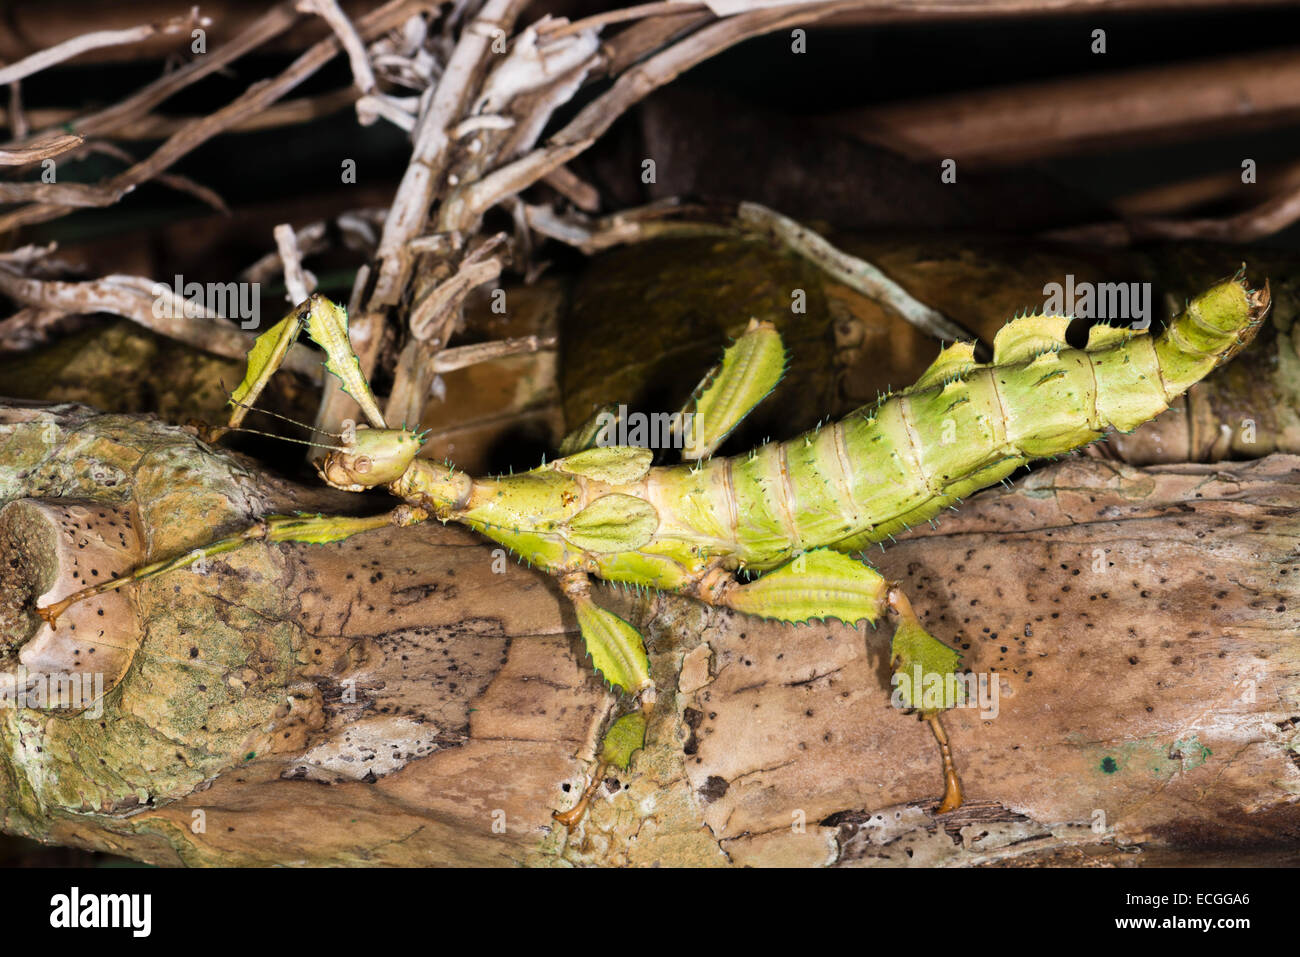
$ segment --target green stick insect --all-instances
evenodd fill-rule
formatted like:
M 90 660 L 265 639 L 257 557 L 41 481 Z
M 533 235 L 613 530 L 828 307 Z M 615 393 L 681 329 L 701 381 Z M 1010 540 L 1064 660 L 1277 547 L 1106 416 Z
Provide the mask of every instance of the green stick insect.
M 683 464 L 655 467 L 648 448 L 598 445 L 589 427 L 566 440 L 568 454 L 524 473 L 476 479 L 448 465 L 417 458 L 423 440 L 413 429 L 388 429 L 349 342 L 345 310 L 315 294 L 255 341 L 245 379 L 233 394 L 230 427 L 237 427 L 303 327 L 327 354 L 327 370 L 338 377 L 370 421 L 320 460 L 318 471 L 328 485 L 353 492 L 383 485 L 404 504 L 377 517 L 271 516 L 202 550 L 209 557 L 257 541 L 316 543 L 339 541 L 364 530 L 435 520 L 461 522 L 555 577 L 572 603 L 594 669 L 635 703 L 607 732 L 600 762 L 624 765 L 644 739 L 644 713 L 654 705 L 655 689 L 642 636 L 632 624 L 594 603 L 590 578 L 673 592 L 750 615 L 796 624 L 833 618 L 852 625 L 893 615 L 892 661 L 896 674 L 953 676 L 961 655 L 926 632 L 902 590 L 854 555 L 1010 476 L 1027 462 L 1072 451 L 1115 430 L 1132 431 L 1251 341 L 1270 304 L 1269 289 L 1248 289 L 1242 271 L 1198 296 L 1156 338 L 1136 329 L 1102 325 L 1091 328 L 1085 349 L 1067 347 L 1068 316 L 1028 315 L 1012 319 L 995 337 L 992 362 L 979 365 L 970 342 L 948 345 L 916 383 L 832 424 L 731 458 L 711 454 L 754 406 L 775 388 L 785 368 L 785 348 L 773 325 L 753 321 L 691 398 L 692 433 Z M 902 702 L 928 720 L 940 746 L 945 786 L 939 814 L 961 805 L 961 788 L 937 707 L 927 710 L 914 690 Z M 193 563 L 192 553 L 144 567 L 39 610 L 52 627 L 67 605 Z M 555 816 L 570 827 L 582 816 L 592 792 L 589 788 L 571 811 Z

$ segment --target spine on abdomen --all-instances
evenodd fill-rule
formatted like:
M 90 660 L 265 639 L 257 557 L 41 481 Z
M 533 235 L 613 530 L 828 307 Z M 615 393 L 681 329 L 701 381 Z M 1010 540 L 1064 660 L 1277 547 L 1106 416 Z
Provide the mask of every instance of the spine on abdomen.
M 841 551 L 853 552 L 927 519 L 975 491 L 1002 480 L 1030 460 L 1062 454 L 1096 440 L 1111 429 L 1130 431 L 1165 410 L 1172 401 L 1251 340 L 1268 307 L 1268 290 L 1252 291 L 1236 278 L 1222 283 L 1193 300 L 1158 338 L 1123 327 L 1095 326 L 1084 350 L 1065 347 L 1066 316 L 1028 316 L 1011 321 L 996 337 L 992 363 L 976 365 L 970 343 L 959 343 L 945 349 L 916 385 L 840 422 L 731 460 L 730 485 L 735 497 L 738 550 L 747 564 L 766 568 L 799 551 L 829 545 Z

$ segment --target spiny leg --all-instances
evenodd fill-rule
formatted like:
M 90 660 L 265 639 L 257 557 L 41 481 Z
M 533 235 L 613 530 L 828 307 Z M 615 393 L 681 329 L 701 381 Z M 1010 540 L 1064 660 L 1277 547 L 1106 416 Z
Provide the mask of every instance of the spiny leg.
M 949 676 L 955 674 L 962 654 L 940 642 L 925 631 L 905 594 L 898 587 L 891 587 L 888 594 L 888 603 L 897 620 L 891 646 L 891 665 L 894 669 L 895 681 L 905 705 L 919 712 L 929 725 L 940 749 L 945 785 L 944 796 L 937 810 L 937 814 L 945 814 L 960 807 L 964 799 L 947 735 L 941 719 L 942 711 L 957 704 L 957 700 L 945 700 L 940 708 L 923 708 L 924 702 L 916 687 L 915 675 L 939 676 L 947 687 L 957 688 L 956 683 L 949 683 Z
M 305 515 L 272 515 L 260 520 L 237 534 L 213 542 L 172 558 L 142 566 L 130 573 L 78 591 L 50 605 L 37 608 L 38 614 L 53 628 L 57 626 L 58 619 L 71 605 L 96 595 L 152 579 L 173 570 L 182 569 L 213 556 L 232 552 L 256 541 L 322 544 L 343 540 L 362 532 L 386 527 L 412 525 L 427 519 L 430 515 L 425 509 L 403 504 L 392 511 L 371 517 Z
M 589 785 L 573 808 L 565 812 L 554 811 L 552 817 L 571 831 L 581 820 L 609 765 L 614 764 L 626 769 L 631 755 L 643 742 L 647 715 L 653 707 L 656 699 L 654 684 L 649 672 L 649 663 L 642 636 L 633 626 L 617 615 L 597 605 L 591 597 L 590 581 L 585 573 L 575 572 L 563 575 L 560 580 L 562 589 L 573 603 L 581 632 L 593 665 L 609 684 L 635 696 L 640 702 L 641 710 L 622 716 L 606 732 L 597 766 Z
M 646 728 L 646 715 L 639 710 L 620 717 L 604 735 L 600 756 L 591 780 L 574 806 L 566 812 L 553 811 L 552 817 L 571 831 L 580 823 L 586 813 L 592 798 L 603 781 L 610 765 L 626 771 L 635 752 L 643 747 Z
M 725 350 L 721 361 L 704 376 L 677 417 L 675 432 L 682 442 L 682 458 L 691 461 L 709 457 L 746 416 L 776 387 L 784 373 L 787 357 L 781 337 L 773 324 L 751 319 L 746 331 Z M 600 446 L 618 445 L 610 439 L 617 434 L 621 407 L 611 403 L 601 407 L 585 421 L 565 436 L 559 447 L 560 455 L 565 456 Z
M 652 710 L 656 699 L 654 683 L 650 676 L 648 659 L 642 635 L 636 628 L 617 615 L 597 605 L 591 597 L 590 581 L 584 572 L 564 574 L 560 580 L 562 589 L 573 603 L 585 646 L 594 666 L 609 684 L 638 698 L 644 711 Z
M 722 360 L 698 385 L 678 421 L 682 423 L 683 459 L 692 460 L 709 457 L 742 420 L 776 386 L 784 372 L 787 357 L 779 334 L 771 323 L 752 320 L 745 332 L 725 351 Z M 645 713 L 653 707 L 655 693 L 642 637 L 631 624 L 594 604 L 590 596 L 590 584 L 585 572 L 562 577 L 562 586 L 573 602 L 586 646 L 596 668 L 613 685 L 637 695 Z M 635 480 L 639 475 L 621 473 L 625 468 L 642 473 L 650 467 L 650 455 L 634 462 L 581 459 L 593 449 L 614 444 L 609 441 L 611 429 L 618 423 L 618 407 L 605 405 L 565 437 L 560 446 L 566 469 L 581 467 L 586 475 L 608 481 L 625 482 Z M 582 819 L 609 762 L 602 758 L 590 784 L 576 805 L 567 812 L 554 812 L 554 818 L 572 830 Z M 613 733 L 634 716 L 626 715 L 607 732 L 602 748 L 607 753 Z M 623 547 L 636 548 L 637 544 L 624 542 Z
M 946 789 L 937 813 L 948 813 L 961 805 L 963 797 L 947 736 L 940 719 L 941 711 L 957 702 L 943 701 L 943 707 L 927 708 L 910 686 L 916 674 L 935 676 L 947 687 L 957 687 L 950 678 L 960 662 L 960 654 L 925 632 L 901 588 L 886 581 L 878 572 L 853 558 L 829 549 L 817 549 L 800 555 L 757 580 L 746 585 L 729 578 L 715 579 L 700 590 L 701 599 L 752 615 L 794 623 L 804 623 L 815 619 L 836 618 L 852 625 L 865 618 L 874 624 L 889 610 L 897 620 L 891 647 L 891 664 L 894 669 L 894 684 L 901 687 L 907 681 L 903 704 L 910 710 L 918 710 L 929 724 L 939 746 Z
M 725 351 L 721 362 L 704 377 L 694 391 L 681 414 L 686 426 L 681 458 L 690 461 L 708 458 L 750 412 L 775 389 L 783 376 L 787 360 L 786 352 L 780 335 L 772 323 L 751 319 L 746 331 Z

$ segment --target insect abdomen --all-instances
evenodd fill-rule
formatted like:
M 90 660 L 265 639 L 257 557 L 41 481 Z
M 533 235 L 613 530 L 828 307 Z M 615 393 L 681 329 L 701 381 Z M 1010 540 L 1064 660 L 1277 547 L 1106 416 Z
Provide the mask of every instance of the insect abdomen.
M 1269 305 L 1268 290 L 1251 293 L 1240 280 L 1228 280 L 1198 297 L 1157 339 L 1125 328 L 1095 327 L 1085 350 L 1063 348 L 1065 318 L 1033 316 L 1015 320 L 999 334 L 993 363 L 983 367 L 963 360 L 970 348 L 961 343 L 942 353 L 931 370 L 952 378 L 928 386 L 929 371 L 913 389 L 887 398 L 872 414 L 857 413 L 837 425 L 852 462 L 852 498 L 863 506 L 860 529 L 832 544 L 839 550 L 853 551 L 924 520 L 978 489 L 997 482 L 1030 460 L 1062 454 L 1095 440 L 1111 428 L 1129 431 L 1164 411 L 1171 401 L 1250 341 Z
M 1095 327 L 1085 349 L 1065 348 L 1066 317 L 1027 316 L 1010 322 L 998 336 L 991 365 L 976 365 L 969 343 L 947 348 L 916 386 L 835 424 L 731 460 L 728 491 L 734 495 L 737 553 L 745 564 L 766 568 L 797 552 L 826 545 L 852 552 L 925 520 L 979 489 L 998 482 L 1032 459 L 1059 455 L 1096 440 L 1111 428 L 1129 431 L 1165 410 L 1171 401 L 1249 341 L 1268 307 L 1268 289 L 1252 294 L 1240 280 L 1229 280 L 1200 295 L 1156 340 L 1142 332 L 1116 327 Z

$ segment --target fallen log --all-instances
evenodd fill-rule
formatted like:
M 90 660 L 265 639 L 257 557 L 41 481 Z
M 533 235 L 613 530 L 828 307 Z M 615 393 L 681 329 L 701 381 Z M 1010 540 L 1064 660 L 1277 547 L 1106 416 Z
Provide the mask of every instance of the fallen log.
M 570 835 L 550 815 L 575 803 L 617 702 L 592 675 L 556 585 L 461 530 L 439 526 L 376 530 L 335 545 L 254 545 L 118 593 L 120 604 L 84 602 L 53 637 L 29 608 L 141 561 L 186 552 L 275 510 L 383 511 L 390 502 L 296 486 L 148 417 L 98 414 L 77 406 L 8 406 L 0 410 L 0 679 L 12 693 L 36 671 L 104 675 L 102 710 L 0 709 L 0 804 L 5 832 L 167 864 L 702 864 L 871 865 L 1177 861 L 1190 847 L 1229 863 L 1293 853 L 1300 839 L 1300 651 L 1293 624 L 1300 601 L 1300 458 L 1276 455 L 1243 465 L 1134 467 L 1074 457 L 970 501 L 960 513 L 872 557 L 887 575 L 905 581 L 929 629 L 963 649 L 965 667 L 987 679 L 985 699 L 944 716 L 969 803 L 951 815 L 934 816 L 942 781 L 928 728 L 890 706 L 887 634 L 833 624 L 790 628 L 667 597 L 599 590 L 601 602 L 646 626 L 659 703 L 631 770 L 607 776 L 584 822 Z

